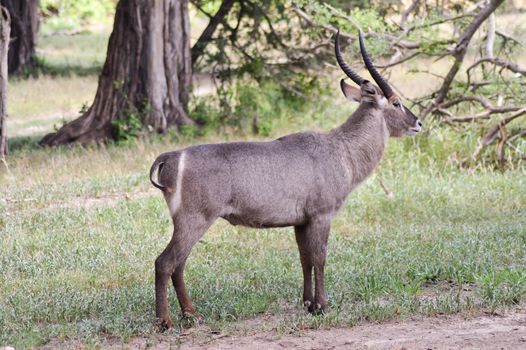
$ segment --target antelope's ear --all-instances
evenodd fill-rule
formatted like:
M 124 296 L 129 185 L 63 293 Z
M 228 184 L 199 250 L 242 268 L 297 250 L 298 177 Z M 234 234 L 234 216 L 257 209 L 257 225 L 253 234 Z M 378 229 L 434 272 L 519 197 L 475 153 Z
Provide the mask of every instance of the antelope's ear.
M 360 88 L 362 95 L 370 95 L 372 96 L 377 95 L 377 91 L 375 87 L 370 81 L 366 80 L 364 80 Z
M 360 89 L 351 86 L 346 83 L 345 82 L 343 78 L 340 82 L 341 89 L 344 95 L 348 100 L 358 102 L 358 104 L 361 100 L 361 93 Z

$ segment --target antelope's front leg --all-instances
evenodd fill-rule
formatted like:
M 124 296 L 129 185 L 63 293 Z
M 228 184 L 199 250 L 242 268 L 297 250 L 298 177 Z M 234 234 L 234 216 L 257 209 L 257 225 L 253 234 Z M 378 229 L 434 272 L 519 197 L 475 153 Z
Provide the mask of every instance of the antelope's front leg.
M 306 308 L 311 312 L 313 311 L 314 303 L 314 296 L 312 288 L 312 272 L 313 266 L 310 252 L 308 248 L 308 242 L 306 233 L 305 226 L 295 226 L 295 233 L 296 241 L 298 245 L 303 275 L 303 303 Z
M 298 243 L 304 276 L 304 302 L 310 313 L 324 312 L 327 307 L 327 298 L 324 283 L 324 269 L 327 252 L 327 245 L 330 228 L 330 217 L 312 218 L 308 224 L 296 227 L 296 239 Z M 312 270 L 314 267 L 315 287 L 315 292 L 313 297 L 312 293 Z
M 323 313 L 327 308 L 327 296 L 324 283 L 324 271 L 327 253 L 327 246 L 330 229 L 330 221 L 324 221 L 317 224 L 316 229 L 316 238 L 313 250 L 312 258 L 314 267 L 315 288 L 314 305 L 314 313 Z

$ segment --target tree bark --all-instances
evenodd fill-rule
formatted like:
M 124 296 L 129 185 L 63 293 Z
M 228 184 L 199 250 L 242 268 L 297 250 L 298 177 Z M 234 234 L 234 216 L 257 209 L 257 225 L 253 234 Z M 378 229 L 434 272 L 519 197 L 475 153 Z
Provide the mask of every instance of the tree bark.
M 107 56 L 99 81 L 98 89 L 93 104 L 81 117 L 65 125 L 55 133 L 48 134 L 40 141 L 41 145 L 49 146 L 76 142 L 84 144 L 101 142 L 115 137 L 115 120 L 126 122 L 126 117 L 131 114 L 140 115 L 142 124 L 159 132 L 164 132 L 168 127 L 194 123 L 188 116 L 185 109 L 188 100 L 191 78 L 190 26 L 187 0 L 120 0 L 117 6 L 113 31 L 109 40 Z
M 0 10 L 0 158 L 4 158 L 8 154 L 7 136 L 6 123 L 5 119 L 7 114 L 7 100 L 8 62 L 8 52 L 10 37 L 10 18 L 9 14 L 5 8 L 1 7 Z
M 32 66 L 36 63 L 36 53 L 35 49 L 36 45 L 39 22 L 39 13 L 38 8 L 39 4 L 39 0 L 1 0 L 0 4 L 6 8 L 10 15 L 11 21 L 11 31 L 10 35 L 11 41 L 8 54 L 8 70 L 10 74 L 19 72 Z

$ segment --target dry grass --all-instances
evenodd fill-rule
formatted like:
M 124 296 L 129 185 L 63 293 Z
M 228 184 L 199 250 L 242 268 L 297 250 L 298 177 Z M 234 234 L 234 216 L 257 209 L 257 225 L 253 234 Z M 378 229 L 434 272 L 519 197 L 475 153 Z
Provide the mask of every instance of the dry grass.
M 97 82 L 97 76 L 87 76 L 83 77 L 75 76 L 66 77 L 62 76 L 41 76 L 37 78 L 17 79 L 10 81 L 9 86 L 8 104 L 9 108 L 8 127 L 10 137 L 34 135 L 52 131 L 54 125 L 60 126 L 65 121 L 75 118 L 83 105 L 89 105 L 94 98 Z

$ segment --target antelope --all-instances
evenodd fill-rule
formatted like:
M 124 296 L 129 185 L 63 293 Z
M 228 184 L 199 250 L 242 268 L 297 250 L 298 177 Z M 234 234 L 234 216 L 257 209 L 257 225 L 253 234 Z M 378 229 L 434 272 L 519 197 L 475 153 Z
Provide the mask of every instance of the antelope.
M 331 221 L 342 206 L 347 196 L 375 169 L 382 157 L 388 138 L 417 134 L 421 129 L 422 123 L 401 101 L 374 66 L 365 48 L 362 31 L 359 35 L 360 49 L 364 64 L 378 86 L 361 77 L 345 62 L 340 51 L 339 31 L 335 39 L 335 55 L 340 68 L 359 88 L 347 84 L 343 78 L 339 83 L 346 99 L 360 103 L 358 109 L 340 126 L 327 132 L 301 132 L 288 135 L 269 142 L 240 142 L 197 145 L 185 149 L 161 154 L 154 162 L 150 171 L 150 179 L 153 185 L 161 190 L 167 203 L 174 227 L 173 235 L 167 246 L 155 261 L 156 318 L 164 329 L 174 326 L 168 311 L 167 284 L 171 277 L 183 315 L 200 320 L 186 289 L 183 276 L 186 261 L 193 247 L 217 218 L 222 218 L 234 225 L 242 225 L 253 228 L 294 227 L 303 275 L 303 302 L 308 311 L 316 314 L 327 310 L 327 298 L 324 282 L 324 272 Z M 312 282 L 313 271 L 315 289 Z

